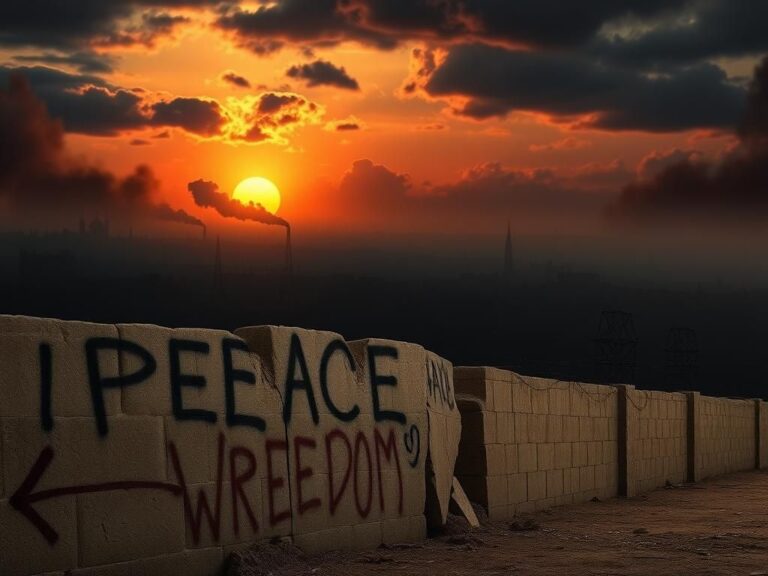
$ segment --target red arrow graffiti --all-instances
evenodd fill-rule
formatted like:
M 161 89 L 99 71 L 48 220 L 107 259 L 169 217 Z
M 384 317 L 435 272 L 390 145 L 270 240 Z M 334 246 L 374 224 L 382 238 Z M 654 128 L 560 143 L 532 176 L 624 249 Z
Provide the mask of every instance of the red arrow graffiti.
M 58 534 L 48 522 L 39 515 L 32 505 L 37 502 L 62 496 L 107 491 L 140 489 L 163 490 L 178 496 L 181 492 L 181 487 L 175 484 L 150 481 L 128 481 L 114 482 L 57 488 L 33 492 L 42 477 L 53 459 L 54 455 L 53 449 L 49 446 L 42 450 L 37 460 L 24 480 L 19 487 L 10 498 L 9 502 L 11 506 L 27 518 L 41 533 L 51 546 L 60 538 Z

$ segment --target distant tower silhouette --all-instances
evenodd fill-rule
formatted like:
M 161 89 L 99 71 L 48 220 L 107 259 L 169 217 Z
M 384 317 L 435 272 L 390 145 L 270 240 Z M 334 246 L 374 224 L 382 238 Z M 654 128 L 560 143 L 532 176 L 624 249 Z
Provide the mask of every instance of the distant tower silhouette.
M 595 361 L 595 378 L 598 383 L 630 384 L 634 383 L 636 363 L 637 339 L 632 314 L 620 311 L 603 311 L 600 318 L 597 336 L 594 340 L 596 356 Z
M 79 232 L 81 236 L 86 234 L 86 224 L 85 220 L 83 216 L 81 216 L 79 222 Z
M 698 347 L 696 334 L 694 330 L 684 327 L 676 327 L 669 330 L 667 340 L 667 347 L 665 351 L 665 371 L 668 385 L 675 387 L 689 389 L 693 388 L 697 370 L 698 356 Z
M 222 293 L 224 289 L 224 284 L 222 262 L 221 247 L 220 238 L 217 234 L 216 241 L 216 245 L 214 269 L 214 275 L 213 284 L 214 294 L 218 295 Z
M 508 224 L 505 245 L 503 276 L 505 282 L 509 283 L 513 280 L 514 266 L 512 248 L 511 229 L 509 221 Z

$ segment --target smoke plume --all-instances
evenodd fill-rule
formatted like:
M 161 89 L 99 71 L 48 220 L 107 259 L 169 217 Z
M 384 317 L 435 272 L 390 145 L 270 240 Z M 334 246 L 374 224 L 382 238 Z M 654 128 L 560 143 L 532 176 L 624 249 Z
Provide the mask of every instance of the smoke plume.
M 737 130 L 738 143 L 718 161 L 705 161 L 691 155 L 670 164 L 651 177 L 638 179 L 624 188 L 618 201 L 610 211 L 621 221 L 652 221 L 725 223 L 768 222 L 768 56 L 757 67 L 749 90 L 743 119 Z
M 108 171 L 67 154 L 62 123 L 50 117 L 44 104 L 33 93 L 27 80 L 21 75 L 12 75 L 7 88 L 0 87 L 0 199 L 4 199 L 11 208 L 23 216 L 45 216 L 61 225 L 62 220 L 70 222 L 84 214 L 108 214 L 112 220 L 124 218 L 132 223 L 147 220 L 159 220 L 203 227 L 203 222 L 184 211 L 155 200 L 160 184 L 150 168 L 144 165 L 138 166 L 130 175 L 121 178 Z
M 252 221 L 270 225 L 278 225 L 290 228 L 289 222 L 269 212 L 260 205 L 251 203 L 246 205 L 232 198 L 225 193 L 220 191 L 216 183 L 200 179 L 188 184 L 188 188 L 198 206 L 214 208 L 221 216 L 235 218 L 246 221 Z

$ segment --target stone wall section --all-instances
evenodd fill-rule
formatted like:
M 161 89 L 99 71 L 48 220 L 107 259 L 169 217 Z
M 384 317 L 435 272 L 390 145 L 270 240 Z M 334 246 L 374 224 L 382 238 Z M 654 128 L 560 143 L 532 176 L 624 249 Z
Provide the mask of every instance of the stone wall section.
M 756 451 L 755 432 L 756 426 L 755 405 L 753 400 L 738 400 L 700 396 L 697 408 L 696 423 L 696 452 L 697 480 L 721 474 L 754 468 Z
M 553 506 L 615 496 L 617 492 L 617 392 L 612 387 L 589 384 L 576 384 L 519 375 L 513 372 L 491 368 L 460 367 L 455 369 L 455 383 L 460 407 L 463 411 L 463 428 L 456 473 L 470 498 L 487 506 L 491 519 L 507 519 L 519 513 L 543 509 Z M 473 396 L 480 402 L 470 401 Z
M 645 391 L 629 388 L 627 406 L 628 427 L 631 432 L 628 437 L 628 497 L 667 485 L 685 482 L 687 478 L 687 402 L 685 394 L 654 391 Z

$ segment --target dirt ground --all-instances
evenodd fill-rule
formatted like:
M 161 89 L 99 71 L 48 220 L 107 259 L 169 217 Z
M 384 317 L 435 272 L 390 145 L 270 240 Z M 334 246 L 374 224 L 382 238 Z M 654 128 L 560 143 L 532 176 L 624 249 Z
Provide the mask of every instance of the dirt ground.
M 258 556 L 243 559 L 239 573 L 244 576 L 288 576 L 311 575 L 315 576 L 430 575 L 482 576 L 501 575 L 721 575 L 768 575 L 768 472 L 750 472 L 721 477 L 698 484 L 669 487 L 632 499 L 616 499 L 557 508 L 518 519 L 514 522 L 491 523 L 470 532 L 453 528 L 454 534 L 437 536 L 419 544 L 385 547 L 366 553 L 301 557 L 294 554 L 281 554 L 282 560 L 263 563 L 253 562 Z

